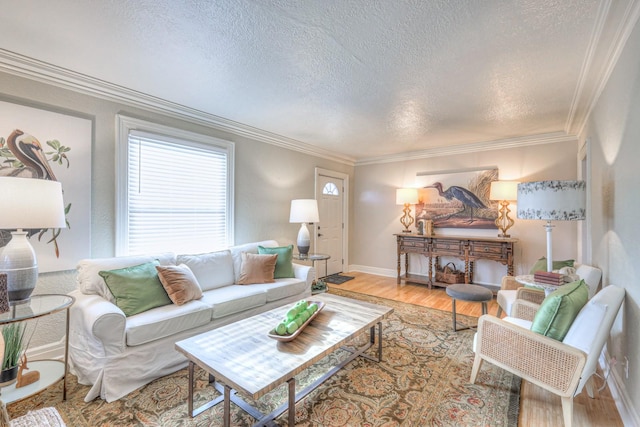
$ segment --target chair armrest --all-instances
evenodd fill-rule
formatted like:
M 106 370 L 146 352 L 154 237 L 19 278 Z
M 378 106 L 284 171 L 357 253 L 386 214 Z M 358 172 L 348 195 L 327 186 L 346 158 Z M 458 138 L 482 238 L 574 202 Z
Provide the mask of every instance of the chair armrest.
M 310 290 L 312 285 L 315 278 L 315 270 L 313 267 L 299 264 L 293 263 L 294 275 L 296 279 L 304 280 L 309 288 Z
M 476 353 L 482 358 L 560 396 L 569 397 L 574 395 L 586 362 L 586 354 L 582 351 L 565 344 L 489 315 L 484 315 L 479 318 L 478 325 Z
M 516 290 L 521 287 L 522 287 L 522 284 L 516 281 L 514 276 L 504 276 L 502 279 L 501 286 L 501 290 Z
M 514 303 L 512 307 L 511 316 L 517 318 L 527 320 L 532 322 L 534 318 L 536 313 L 541 305 L 533 303 L 529 301 L 517 299 Z
M 121 353 L 125 347 L 125 337 L 126 317 L 120 308 L 98 295 L 87 295 L 78 290 L 69 293 L 77 299 L 70 309 L 70 345 L 83 348 L 98 357 L 104 357 Z
M 540 289 L 535 289 L 522 287 L 517 290 L 517 294 L 516 298 L 519 299 L 529 301 L 537 304 L 541 304 L 545 297 L 545 292 Z

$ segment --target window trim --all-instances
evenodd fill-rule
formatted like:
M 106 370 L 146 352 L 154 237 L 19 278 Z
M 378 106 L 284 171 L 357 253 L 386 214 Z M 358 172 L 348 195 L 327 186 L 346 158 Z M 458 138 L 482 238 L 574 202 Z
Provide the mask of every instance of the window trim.
M 128 200 L 128 147 L 129 135 L 131 131 L 138 131 L 158 135 L 174 141 L 178 140 L 191 142 L 197 145 L 215 146 L 226 151 L 227 155 L 227 216 L 225 221 L 227 229 L 227 239 L 226 246 L 232 246 L 234 242 L 234 216 L 235 194 L 234 187 L 235 143 L 214 137 L 130 117 L 116 114 L 116 148 L 115 181 L 115 246 L 116 256 L 128 255 L 126 241 L 128 234 L 127 226 Z

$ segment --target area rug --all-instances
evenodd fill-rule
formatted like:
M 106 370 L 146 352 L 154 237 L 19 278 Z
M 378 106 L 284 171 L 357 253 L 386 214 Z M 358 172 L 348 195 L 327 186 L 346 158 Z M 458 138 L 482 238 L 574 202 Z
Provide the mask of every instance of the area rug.
M 330 275 L 323 278 L 323 280 L 329 283 L 336 284 L 341 284 L 347 281 L 354 279 L 354 277 L 353 276 L 349 276 L 343 275 L 339 273 L 335 273 L 337 274 Z
M 473 360 L 472 331 L 451 332 L 451 313 L 340 290 L 330 290 L 335 294 L 393 307 L 395 312 L 383 323 L 383 361 L 378 363 L 362 358 L 355 359 L 296 405 L 296 426 L 517 426 L 519 399 L 519 378 L 487 363 L 483 365 L 475 385 L 468 384 Z M 165 427 L 222 426 L 222 409 L 221 404 L 192 419 L 187 414 L 188 377 L 186 368 L 159 379 L 112 403 L 97 399 L 86 404 L 83 399 L 90 387 L 78 384 L 74 375 L 69 377 L 67 401 L 61 402 L 61 383 L 33 397 L 8 405 L 9 414 L 14 417 L 40 407 L 55 406 L 69 426 L 161 426 Z M 296 377 L 298 386 L 303 387 L 346 356 L 345 350 L 339 350 Z M 254 402 L 246 399 L 266 414 L 286 400 L 286 386 L 282 386 Z M 197 368 L 196 406 L 219 394 L 207 384 L 207 375 Z M 251 426 L 255 420 L 232 404 L 232 426 Z M 275 421 L 281 426 L 287 426 L 286 412 Z M 357 341 L 368 340 L 368 334 L 363 334 Z

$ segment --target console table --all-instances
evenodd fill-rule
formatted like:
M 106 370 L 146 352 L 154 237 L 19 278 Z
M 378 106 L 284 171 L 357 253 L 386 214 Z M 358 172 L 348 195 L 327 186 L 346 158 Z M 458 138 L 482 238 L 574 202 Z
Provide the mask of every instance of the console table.
M 473 265 L 476 260 L 483 259 L 495 261 L 507 266 L 507 275 L 513 275 L 514 251 L 514 246 L 518 239 L 512 238 L 502 238 L 462 236 L 422 235 L 407 233 L 395 234 L 397 241 L 397 285 L 403 280 L 410 282 L 428 284 L 430 289 L 434 286 L 446 287 L 448 283 L 436 282 L 433 278 L 434 257 L 436 268 L 439 268 L 439 256 L 446 256 L 455 257 L 465 261 L 465 283 L 473 283 Z M 422 254 L 429 259 L 428 275 L 409 274 L 409 253 Z M 405 275 L 401 276 L 401 255 L 405 254 Z

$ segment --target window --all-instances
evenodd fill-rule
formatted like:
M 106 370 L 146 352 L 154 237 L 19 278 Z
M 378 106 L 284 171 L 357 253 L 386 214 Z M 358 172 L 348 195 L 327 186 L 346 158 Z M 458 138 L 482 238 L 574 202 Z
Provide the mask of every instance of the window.
M 233 169 L 234 143 L 118 115 L 117 231 L 117 255 L 152 253 L 171 251 L 178 253 L 199 253 L 223 249 L 233 244 Z
M 329 183 L 326 183 L 322 191 L 324 195 L 333 195 L 338 196 L 339 192 L 338 188 L 335 183 L 331 182 L 327 182 Z

